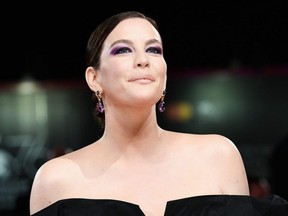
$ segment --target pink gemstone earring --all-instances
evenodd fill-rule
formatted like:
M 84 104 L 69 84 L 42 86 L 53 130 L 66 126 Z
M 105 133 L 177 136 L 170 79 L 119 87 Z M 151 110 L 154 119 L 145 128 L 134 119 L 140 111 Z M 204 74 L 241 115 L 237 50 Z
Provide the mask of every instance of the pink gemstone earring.
M 158 108 L 159 112 L 164 112 L 165 110 L 165 104 L 164 100 L 166 92 L 164 89 L 163 94 L 158 105 Z
M 96 96 L 98 100 L 97 104 L 96 105 L 98 112 L 103 113 L 105 109 L 101 99 L 101 93 L 98 91 L 96 91 Z

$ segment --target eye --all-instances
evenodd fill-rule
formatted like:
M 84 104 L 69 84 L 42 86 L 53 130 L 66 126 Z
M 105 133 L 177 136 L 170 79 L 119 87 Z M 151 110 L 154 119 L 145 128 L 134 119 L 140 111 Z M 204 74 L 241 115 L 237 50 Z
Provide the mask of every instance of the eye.
M 125 53 L 129 53 L 133 51 L 129 48 L 127 47 L 117 47 L 115 48 L 111 51 L 112 56 L 113 55 L 116 55 Z
M 158 47 L 149 47 L 146 51 L 146 52 L 156 54 L 162 54 L 162 48 Z

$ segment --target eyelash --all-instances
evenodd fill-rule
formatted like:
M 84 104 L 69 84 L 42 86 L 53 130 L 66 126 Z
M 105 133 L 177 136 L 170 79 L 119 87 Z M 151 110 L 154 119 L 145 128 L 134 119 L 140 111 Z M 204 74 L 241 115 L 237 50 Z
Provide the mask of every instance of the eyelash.
M 111 51 L 112 56 L 113 55 L 116 55 L 126 53 L 132 52 L 132 50 L 128 47 L 119 47 L 121 48 L 116 48 Z M 160 47 L 148 47 L 150 48 L 146 49 L 146 52 L 156 54 L 160 54 L 161 56 L 162 52 L 162 48 Z
M 157 54 L 162 54 L 162 48 L 158 47 L 151 47 L 147 49 L 147 53 L 149 50 L 149 54 L 151 49 L 152 53 Z

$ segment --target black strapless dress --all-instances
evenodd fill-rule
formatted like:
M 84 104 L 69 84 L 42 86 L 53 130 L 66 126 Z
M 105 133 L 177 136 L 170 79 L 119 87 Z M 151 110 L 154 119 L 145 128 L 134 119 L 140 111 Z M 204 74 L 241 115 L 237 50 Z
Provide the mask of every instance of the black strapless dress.
M 288 216 L 288 202 L 277 195 L 274 195 L 268 198 L 258 198 L 250 196 L 234 195 L 205 195 L 201 196 L 197 196 L 169 201 L 167 203 L 164 216 L 242 216 Z M 109 199 L 94 199 L 73 198 L 61 200 L 32 215 L 33 216 L 143 216 L 145 215 L 138 205 L 124 201 Z

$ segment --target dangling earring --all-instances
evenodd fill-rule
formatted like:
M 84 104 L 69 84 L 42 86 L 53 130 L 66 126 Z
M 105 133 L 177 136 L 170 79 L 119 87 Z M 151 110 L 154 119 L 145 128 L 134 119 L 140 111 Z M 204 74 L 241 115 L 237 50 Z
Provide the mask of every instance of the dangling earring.
M 166 92 L 164 89 L 163 94 L 158 105 L 158 108 L 159 112 L 164 112 L 165 110 L 165 104 L 164 99 Z
M 98 100 L 97 104 L 96 104 L 98 112 L 103 113 L 105 109 L 103 104 L 101 100 L 101 93 L 98 91 L 96 91 L 96 96 Z

